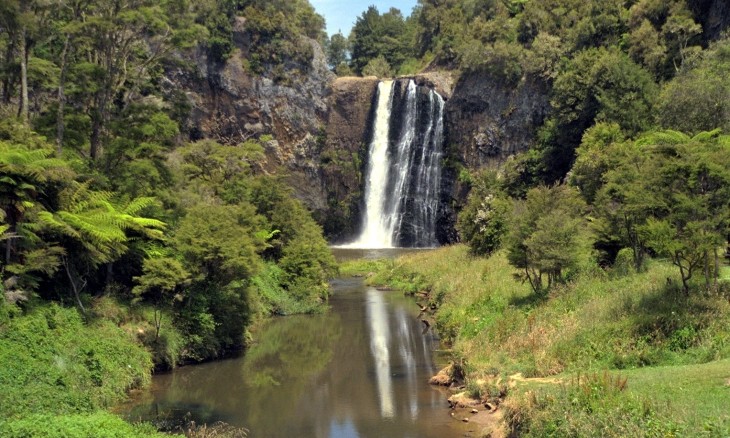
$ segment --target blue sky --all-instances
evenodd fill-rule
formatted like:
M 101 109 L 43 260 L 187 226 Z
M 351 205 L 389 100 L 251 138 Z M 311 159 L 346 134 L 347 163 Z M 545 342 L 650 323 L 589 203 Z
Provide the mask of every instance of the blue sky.
M 309 0 L 317 12 L 325 17 L 327 25 L 327 33 L 331 35 L 341 30 L 344 35 L 348 36 L 350 31 L 356 20 L 370 5 L 375 5 L 381 14 L 388 11 L 392 7 L 398 8 L 402 12 L 404 16 L 409 16 L 413 8 L 417 4 L 417 0 Z

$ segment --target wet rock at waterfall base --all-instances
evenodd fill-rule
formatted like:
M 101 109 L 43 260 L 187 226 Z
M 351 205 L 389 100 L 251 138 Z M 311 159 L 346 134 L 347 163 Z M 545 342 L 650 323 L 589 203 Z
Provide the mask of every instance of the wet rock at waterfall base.
M 442 386 L 450 386 L 455 381 L 452 377 L 452 365 L 449 365 L 441 370 L 434 376 L 429 379 L 429 384 L 433 385 Z

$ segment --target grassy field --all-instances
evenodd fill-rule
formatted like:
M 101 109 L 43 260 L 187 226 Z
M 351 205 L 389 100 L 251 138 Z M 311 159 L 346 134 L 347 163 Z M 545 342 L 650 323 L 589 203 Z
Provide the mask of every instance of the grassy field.
M 385 285 L 418 295 L 435 311 L 430 315 L 444 341 L 451 347 L 456 362 L 462 364 L 469 381 L 467 386 L 474 395 L 483 396 L 495 392 L 489 387 L 518 372 L 528 379 L 513 388 L 506 404 L 514 415 L 507 415 L 513 428 L 525 435 L 588 436 L 595 434 L 606 436 L 675 436 L 694 435 L 723 436 L 730 433 L 727 418 L 720 413 L 730 404 L 730 388 L 717 380 L 730 379 L 730 302 L 727 296 L 696 293 L 687 297 L 679 290 L 677 270 L 665 262 L 653 261 L 645 273 L 620 273 L 587 267 L 543 296 L 534 294 L 528 286 L 517 281 L 503 254 L 497 254 L 488 259 L 471 257 L 464 246 L 459 245 L 406 256 L 393 261 L 349 262 L 342 267 L 342 272 L 367 275 L 369 284 Z M 561 384 L 530 386 L 530 378 L 556 376 Z M 606 370 L 627 380 L 625 385 L 617 385 L 600 377 Z
M 659 409 L 677 418 L 683 419 L 690 429 L 720 436 L 730 436 L 730 359 L 724 359 L 703 364 L 655 367 L 627 370 L 624 374 L 629 380 L 628 392 L 654 401 Z

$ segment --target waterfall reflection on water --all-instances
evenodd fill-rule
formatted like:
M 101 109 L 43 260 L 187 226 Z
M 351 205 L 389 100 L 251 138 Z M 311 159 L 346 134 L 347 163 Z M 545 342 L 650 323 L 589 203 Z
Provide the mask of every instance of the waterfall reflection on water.
M 379 396 L 381 415 L 385 418 L 392 418 L 394 415 L 392 379 L 390 365 L 390 332 L 388 323 L 385 303 L 380 293 L 377 290 L 371 289 L 367 291 L 366 305 L 367 304 L 366 312 L 370 334 L 370 343 L 376 376 L 377 385 Z
M 138 395 L 135 402 L 125 408 L 130 419 L 178 418 L 186 415 L 197 422 L 225 421 L 233 425 L 248 428 L 250 437 L 300 437 L 345 438 L 386 437 L 461 437 L 470 427 L 450 419 L 444 390 L 428 386 L 427 379 L 435 373 L 434 354 L 437 342 L 429 333 L 423 334 L 421 325 L 416 318 L 417 308 L 410 299 L 397 292 L 385 292 L 364 286 L 361 279 L 339 279 L 332 282 L 331 311 L 320 315 L 277 318 L 267 323 L 255 333 L 256 342 L 242 357 L 181 368 L 172 373 L 155 376 L 151 390 Z

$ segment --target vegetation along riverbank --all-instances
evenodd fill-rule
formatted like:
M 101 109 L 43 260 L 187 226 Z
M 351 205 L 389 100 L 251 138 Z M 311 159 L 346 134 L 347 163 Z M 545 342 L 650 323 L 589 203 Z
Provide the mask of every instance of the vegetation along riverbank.
M 483 433 L 517 433 L 521 436 L 726 436 L 730 431 L 730 416 L 726 409 L 730 400 L 730 304 L 725 283 L 723 293 L 694 290 L 688 295 L 682 291 L 678 270 L 666 260 L 651 260 L 640 273 L 626 265 L 605 270 L 595 267 L 577 272 L 569 279 L 537 294 L 527 282 L 517 280 L 506 251 L 499 251 L 486 258 L 472 255 L 464 244 L 403 256 L 396 260 L 349 262 L 342 272 L 366 274 L 370 284 L 390 287 L 414 295 L 425 310 L 422 317 L 433 325 L 453 354 L 452 376 L 465 375 L 465 383 L 454 390 L 496 408 L 505 416 L 499 430 L 489 429 Z M 469 409 L 458 414 L 470 418 Z

